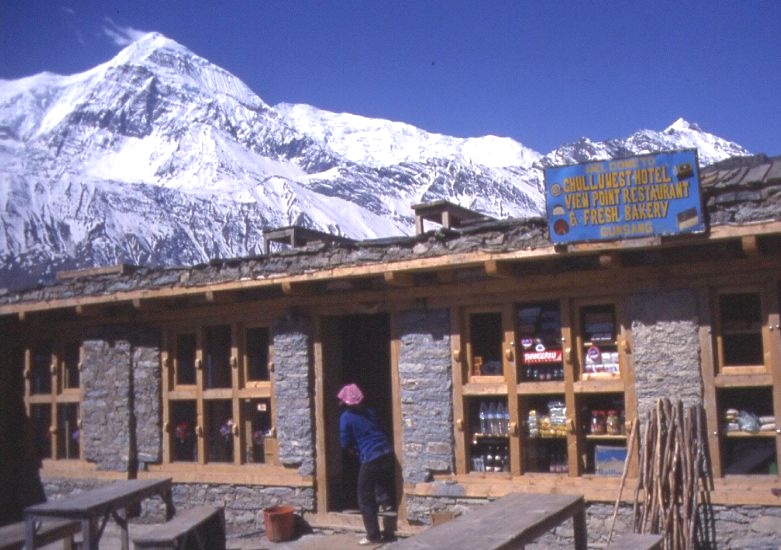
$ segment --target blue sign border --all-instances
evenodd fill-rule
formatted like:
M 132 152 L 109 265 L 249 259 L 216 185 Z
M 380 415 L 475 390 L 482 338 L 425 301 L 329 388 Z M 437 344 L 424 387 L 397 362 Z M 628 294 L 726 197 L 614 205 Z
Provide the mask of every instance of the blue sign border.
M 620 240 L 655 236 L 696 233 L 706 231 L 701 200 L 698 158 L 696 149 L 664 152 L 564 166 L 544 168 L 545 196 L 550 238 L 555 245 L 581 242 Z

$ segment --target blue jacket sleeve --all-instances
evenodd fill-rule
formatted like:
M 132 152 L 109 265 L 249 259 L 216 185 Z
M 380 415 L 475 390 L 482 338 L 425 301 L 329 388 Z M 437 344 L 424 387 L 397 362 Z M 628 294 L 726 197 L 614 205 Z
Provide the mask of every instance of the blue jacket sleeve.
M 349 411 L 344 411 L 340 417 L 340 444 L 343 450 L 356 446 L 352 428 L 349 417 Z

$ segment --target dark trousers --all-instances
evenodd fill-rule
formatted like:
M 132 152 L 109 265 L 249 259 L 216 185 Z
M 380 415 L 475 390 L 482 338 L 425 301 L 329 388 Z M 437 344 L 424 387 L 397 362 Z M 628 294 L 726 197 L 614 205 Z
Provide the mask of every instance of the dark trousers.
M 360 464 L 357 485 L 358 504 L 368 538 L 375 541 L 381 539 L 378 517 L 378 503 L 376 497 L 377 487 L 381 488 L 381 494 L 392 495 L 391 486 L 393 467 L 393 454 L 386 454 L 374 460 Z

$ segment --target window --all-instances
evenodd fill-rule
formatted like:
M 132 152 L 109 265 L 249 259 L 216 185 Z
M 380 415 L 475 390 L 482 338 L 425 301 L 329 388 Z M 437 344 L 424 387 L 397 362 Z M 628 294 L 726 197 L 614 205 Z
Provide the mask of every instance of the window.
M 182 330 L 174 329 L 169 332 L 169 348 L 167 352 L 171 360 L 165 362 L 164 414 L 167 420 L 166 424 L 165 461 L 172 463 L 224 464 L 260 464 L 276 462 L 276 442 L 273 424 L 270 367 L 272 356 L 269 326 L 245 326 L 237 323 L 209 325 Z
M 633 377 L 626 345 L 629 335 L 621 300 L 560 299 L 522 302 L 494 308 L 468 308 L 461 311 L 462 332 L 466 361 L 460 361 L 460 399 L 455 403 L 459 441 L 456 448 L 464 455 L 456 462 L 461 471 L 484 475 L 498 473 L 621 476 L 627 445 L 627 411 L 634 411 Z
M 716 412 L 709 420 L 715 425 L 710 431 L 712 455 L 715 473 L 722 476 L 739 475 L 777 475 L 778 469 L 779 404 L 774 402 L 774 386 L 780 382 L 774 379 L 773 366 L 780 359 L 777 355 L 778 323 L 778 293 L 772 284 L 718 289 L 713 292 L 712 307 L 714 356 L 716 360 L 715 377 L 704 377 L 713 381 L 713 388 L 706 388 L 706 394 L 710 402 L 709 407 Z
M 758 290 L 750 291 L 725 292 L 717 294 L 717 325 L 719 329 L 717 341 L 719 364 L 723 373 L 742 373 L 763 372 L 767 371 L 764 358 L 767 346 L 763 343 L 763 319 L 764 315 L 761 294 Z
M 80 408 L 82 396 L 81 383 L 81 343 L 75 340 L 49 341 L 34 342 L 19 358 L 22 363 L 26 380 L 25 389 L 25 401 L 32 426 L 33 444 L 38 456 L 43 459 L 79 459 L 81 455 L 80 434 Z

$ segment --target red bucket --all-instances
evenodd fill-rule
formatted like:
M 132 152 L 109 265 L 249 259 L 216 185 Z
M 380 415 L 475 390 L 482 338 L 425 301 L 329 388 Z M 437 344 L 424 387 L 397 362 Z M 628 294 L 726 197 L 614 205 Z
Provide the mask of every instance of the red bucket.
M 295 525 L 294 507 L 282 505 L 263 509 L 264 519 L 265 537 L 271 542 L 282 542 L 291 540 L 294 537 Z

